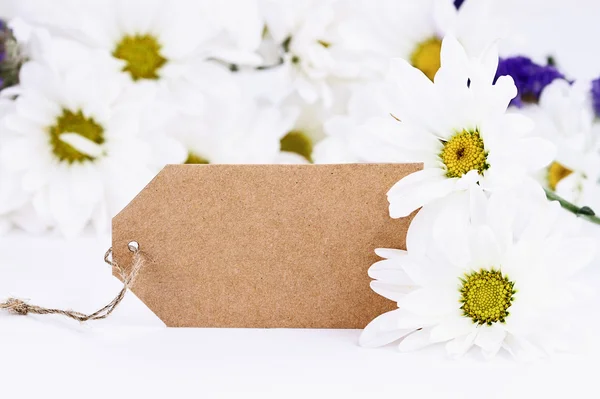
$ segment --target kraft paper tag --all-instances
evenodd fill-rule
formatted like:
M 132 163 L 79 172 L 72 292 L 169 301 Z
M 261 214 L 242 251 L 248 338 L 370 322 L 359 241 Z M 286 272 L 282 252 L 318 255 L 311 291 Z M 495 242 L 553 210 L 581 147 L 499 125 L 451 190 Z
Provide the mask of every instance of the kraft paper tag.
M 127 245 L 134 241 L 151 260 L 139 273 L 132 291 L 169 327 L 319 328 L 362 328 L 376 316 L 394 308 L 395 304 L 371 292 L 367 270 L 377 259 L 373 249 L 381 247 L 404 248 L 406 234 L 411 218 L 393 220 L 389 217 L 386 193 L 398 180 L 422 168 L 421 164 L 351 164 L 345 165 L 175 165 L 166 167 L 113 221 L 113 248 L 115 261 L 123 266 L 130 264 L 132 255 Z

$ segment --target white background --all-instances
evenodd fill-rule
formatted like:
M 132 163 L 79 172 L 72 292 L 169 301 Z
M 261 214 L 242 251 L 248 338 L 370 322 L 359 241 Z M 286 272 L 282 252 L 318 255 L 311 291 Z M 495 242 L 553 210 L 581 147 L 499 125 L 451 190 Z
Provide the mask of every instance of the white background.
M 504 355 L 488 363 L 475 354 L 457 361 L 446 358 L 442 345 L 412 354 L 399 354 L 393 345 L 378 350 L 357 347 L 358 330 L 260 330 L 168 329 L 132 295 L 128 294 L 123 304 L 109 320 L 83 325 L 56 317 L 0 315 L 0 398 L 91 398 L 268 397 L 353 397 L 378 392 L 378 397 L 501 398 L 599 398 L 598 377 L 600 350 L 600 299 L 597 295 L 568 318 L 557 313 L 581 332 L 574 353 L 532 364 L 516 363 Z M 88 312 L 103 306 L 120 290 L 120 283 L 111 276 L 110 268 L 102 262 L 103 253 L 110 245 L 110 239 L 91 236 L 67 242 L 56 238 L 33 238 L 17 233 L 0 238 L 0 301 L 9 296 L 30 298 L 33 303 Z M 531 40 L 536 58 L 552 53 L 570 77 L 592 77 L 600 74 L 600 18 L 600 1 L 588 0 L 505 0 L 512 7 L 511 16 L 515 29 Z M 600 288 L 600 264 L 587 275 L 592 286 Z
M 529 55 L 537 59 L 543 59 L 548 55 L 554 55 L 561 69 L 571 78 L 596 78 L 600 76 L 600 51 L 597 51 L 600 34 L 600 0 L 504 0 L 506 18 L 510 21 L 511 31 L 523 40 L 523 47 Z

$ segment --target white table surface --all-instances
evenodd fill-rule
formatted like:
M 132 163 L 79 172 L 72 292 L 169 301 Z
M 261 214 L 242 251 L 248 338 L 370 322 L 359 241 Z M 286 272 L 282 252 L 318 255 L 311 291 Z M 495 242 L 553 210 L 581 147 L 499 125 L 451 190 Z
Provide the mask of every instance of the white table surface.
M 168 329 L 130 292 L 122 304 L 109 319 L 84 325 L 55 316 L 19 316 L 0 314 L 0 398 L 170 398 L 241 397 L 322 397 L 351 397 L 378 392 L 378 397 L 501 398 L 539 397 L 598 398 L 598 371 L 600 324 L 599 297 L 580 308 L 582 338 L 576 352 L 535 363 L 517 363 L 504 354 L 488 363 L 474 353 L 457 361 L 447 358 L 442 345 L 410 354 L 399 353 L 394 345 L 377 349 L 367 349 L 356 346 L 360 330 Z M 39 305 L 72 308 L 86 312 L 93 311 L 107 303 L 121 287 L 102 260 L 110 239 L 90 236 L 70 241 L 53 238 L 29 237 L 17 233 L 0 239 L 0 299 L 12 296 L 27 298 Z M 600 267 L 588 272 L 586 278 L 600 288 Z

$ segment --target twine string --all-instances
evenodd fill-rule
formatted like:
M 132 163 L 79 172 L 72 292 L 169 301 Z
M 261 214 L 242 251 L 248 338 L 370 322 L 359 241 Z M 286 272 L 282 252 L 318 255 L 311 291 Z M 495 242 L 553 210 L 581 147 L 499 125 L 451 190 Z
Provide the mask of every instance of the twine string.
M 82 322 L 105 319 L 117 308 L 124 298 L 126 293 L 134 284 L 137 276 L 144 263 L 145 258 L 142 251 L 136 246 L 129 245 L 129 249 L 134 253 L 131 270 L 128 274 L 116 261 L 112 260 L 112 247 L 107 251 L 104 257 L 104 261 L 118 272 L 123 282 L 123 288 L 111 302 L 102 308 L 91 314 L 86 314 L 71 310 L 66 310 L 47 308 L 29 304 L 23 300 L 15 298 L 11 298 L 0 304 L 0 310 L 5 310 L 12 314 L 25 316 L 29 314 L 48 315 L 55 314 L 64 316 L 68 318 Z

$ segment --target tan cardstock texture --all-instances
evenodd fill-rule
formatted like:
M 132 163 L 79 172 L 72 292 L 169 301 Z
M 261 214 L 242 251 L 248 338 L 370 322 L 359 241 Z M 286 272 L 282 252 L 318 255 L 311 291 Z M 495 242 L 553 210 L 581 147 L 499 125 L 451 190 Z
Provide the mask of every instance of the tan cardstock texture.
M 411 218 L 393 220 L 389 217 L 386 193 L 401 178 L 422 168 L 420 164 L 351 164 L 345 165 L 175 165 L 166 167 L 113 221 L 113 258 L 121 265 L 128 265 L 132 258 L 127 245 L 134 240 L 152 260 L 140 272 L 132 291 L 169 327 L 319 328 L 362 328 L 378 315 L 394 308 L 395 304 L 372 292 L 367 270 L 378 259 L 373 250 L 380 247 L 404 248 L 406 234 Z

